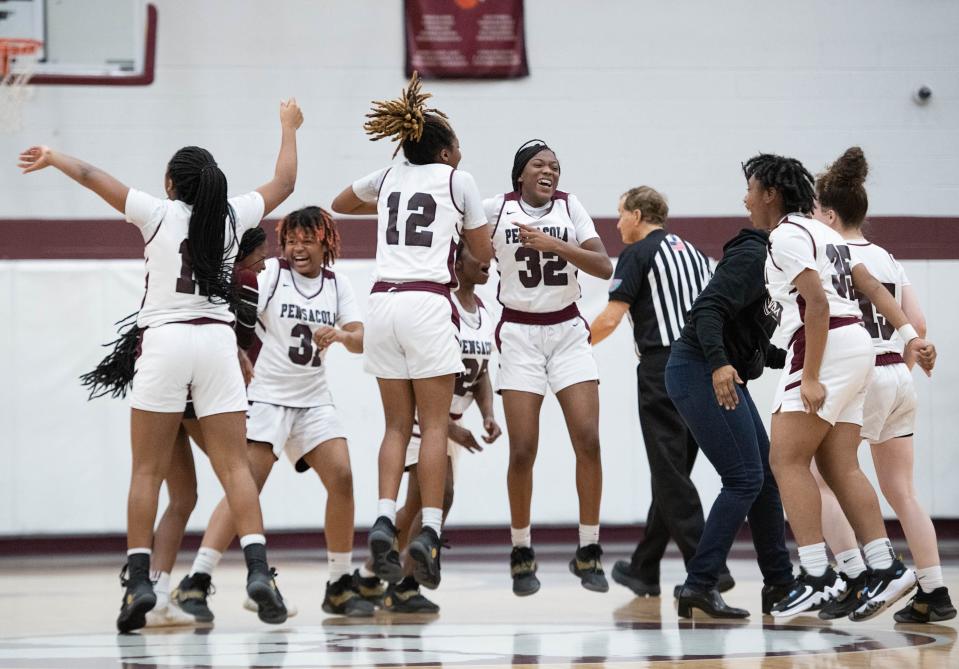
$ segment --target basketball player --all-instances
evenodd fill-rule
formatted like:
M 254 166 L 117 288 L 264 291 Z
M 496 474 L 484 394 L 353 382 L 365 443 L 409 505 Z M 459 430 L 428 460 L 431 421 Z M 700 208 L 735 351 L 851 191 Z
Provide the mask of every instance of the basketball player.
M 203 450 L 202 433 L 191 401 L 187 402 L 182 424 L 177 436 L 165 480 L 168 496 L 168 504 L 155 531 L 151 559 L 151 576 L 157 601 L 155 607 L 147 613 L 145 628 L 195 624 L 202 621 L 181 609 L 170 597 L 170 577 L 188 520 L 195 506 L 197 497 L 195 468 L 190 443 L 190 437 Z M 246 230 L 241 239 L 234 268 L 234 279 L 239 287 L 241 300 L 235 324 L 241 367 L 250 361 L 242 347 L 250 348 L 256 315 L 256 275 L 263 269 L 267 251 L 266 234 L 261 227 Z M 247 306 L 252 303 L 252 320 Z M 245 370 L 244 376 L 246 383 L 249 372 Z
M 328 493 L 324 527 L 329 575 L 322 607 L 327 613 L 351 616 L 371 616 L 375 607 L 353 591 L 352 558 L 354 501 L 348 445 L 328 388 L 323 359 L 330 345 L 339 343 L 352 353 L 363 353 L 363 328 L 349 280 L 329 269 L 339 253 L 339 237 L 332 217 L 319 207 L 307 207 L 290 213 L 279 223 L 277 235 L 283 258 L 268 260 L 259 280 L 257 333 L 262 343 L 248 392 L 250 403 L 247 426 L 250 468 L 260 490 L 283 451 L 299 471 L 315 470 Z M 223 499 L 213 512 L 191 572 L 181 583 L 175 595 L 181 607 L 201 618 L 213 620 L 206 602 L 213 570 L 235 535 L 227 500 Z
M 139 228 L 144 238 L 148 283 L 136 324 L 144 330 L 131 402 L 132 473 L 128 505 L 128 559 L 121 582 L 125 589 L 117 626 L 122 633 L 144 627 L 146 614 L 157 602 L 150 578 L 150 558 L 159 491 L 179 429 L 189 388 L 192 394 L 211 463 L 225 490 L 240 536 L 248 568 L 247 593 L 258 604 L 261 621 L 283 623 L 287 614 L 268 564 L 259 501 L 243 448 L 246 399 L 242 375 L 236 359 L 236 338 L 230 323 L 235 319 L 228 306 L 233 299 L 232 270 L 239 238 L 292 193 L 296 177 L 296 132 L 304 118 L 294 99 L 280 104 L 282 142 L 273 179 L 252 193 L 227 199 L 227 179 L 207 150 L 193 146 L 180 149 L 166 165 L 166 200 L 129 188 L 99 168 L 45 146 L 32 146 L 20 154 L 19 166 L 27 173 L 53 166 L 97 194 Z
M 916 565 L 918 591 L 907 606 L 895 614 L 896 622 L 909 623 L 938 622 L 955 618 L 956 611 L 943 580 L 935 530 L 931 520 L 916 498 L 913 486 L 913 436 L 916 408 L 916 393 L 909 369 L 915 361 L 903 359 L 903 340 L 870 302 L 863 299 L 860 303 L 866 329 L 871 336 L 875 355 L 875 367 L 866 392 L 861 438 L 869 441 L 880 488 L 894 510 L 902 526 Z M 868 205 L 864 181 L 868 172 L 868 165 L 861 149 L 852 146 L 816 180 L 818 204 L 816 218 L 838 232 L 847 243 L 852 257 L 862 262 L 895 298 L 920 336 L 925 336 L 925 320 L 915 292 L 902 266 L 885 249 L 866 240 L 862 228 Z M 827 541 L 835 556 L 847 589 L 840 597 L 820 610 L 819 617 L 826 619 L 844 617 L 857 608 L 855 593 L 865 587 L 868 575 L 853 531 L 838 505 L 832 492 L 819 477 L 817 481 L 823 493 L 823 526 Z
M 612 275 L 612 264 L 586 210 L 574 195 L 557 190 L 561 166 L 554 152 L 541 140 L 530 140 L 515 153 L 511 176 L 512 191 L 486 200 L 483 204 L 493 229 L 493 241 L 500 278 L 498 297 L 504 308 L 495 333 L 499 356 L 498 390 L 502 394 L 510 446 L 510 459 L 507 479 L 511 513 L 512 552 L 510 560 L 514 594 L 528 597 L 540 589 L 530 527 L 533 465 L 537 454 L 539 414 L 547 388 L 554 392 L 562 408 L 576 457 L 576 484 L 579 497 L 579 545 L 569 567 L 586 589 L 605 593 L 609 587 L 600 562 L 599 517 L 602 482 L 598 421 L 599 407 L 597 366 L 591 352 L 589 328 L 575 304 L 581 293 L 577 278 L 578 269 L 606 280 Z
M 866 386 L 875 360 L 870 339 L 863 327 L 856 292 L 864 294 L 902 334 L 910 350 L 921 351 L 920 364 L 931 370 L 935 356 L 934 348 L 918 337 L 894 299 L 850 252 L 840 235 L 807 215 L 813 211 L 813 178 L 797 160 L 760 153 L 743 165 L 748 187 L 744 201 L 754 225 L 771 229 L 770 248 L 765 267 L 767 289 L 782 308 L 781 327 L 790 349 L 773 405 L 770 462 L 799 551 L 801 572 L 789 594 L 771 608 L 773 616 L 784 617 L 820 607 L 839 594 L 844 584 L 828 564 L 821 526 L 821 498 L 809 467 L 814 456 L 824 479 L 829 482 L 866 549 L 866 561 L 873 570 L 868 589 L 860 591 L 861 606 L 851 615 L 855 620 L 874 616 L 915 587 L 915 575 L 895 558 L 884 527 L 875 492 L 859 468 L 856 455 Z
M 487 309 L 475 292 L 475 286 L 486 284 L 489 278 L 490 263 L 479 263 L 461 241 L 455 265 L 458 286 L 452 295 L 460 320 L 460 338 L 463 363 L 466 371 L 457 378 L 449 419 L 448 467 L 443 505 L 443 519 L 445 523 L 454 499 L 454 480 L 461 451 L 478 452 L 484 450 L 471 431 L 463 425 L 462 416 L 475 401 L 481 413 L 486 434 L 481 437 L 486 444 L 492 444 L 502 433 L 493 413 L 493 393 L 488 368 L 493 347 L 493 322 Z M 409 476 L 406 500 L 403 507 L 398 511 L 396 524 L 401 551 L 406 548 L 410 537 L 419 533 L 421 525 L 421 503 L 416 471 L 420 447 L 420 440 L 416 428 L 407 451 L 406 466 Z M 421 594 L 418 584 L 412 576 L 407 575 L 400 583 L 390 586 L 383 601 L 384 609 L 394 613 L 436 613 L 440 608 Z M 411 565 L 406 568 L 409 574 Z
M 364 130 L 375 140 L 390 136 L 403 150 L 407 161 L 385 167 L 353 183 L 336 197 L 331 207 L 340 214 L 378 214 L 376 278 L 369 301 L 364 343 L 364 369 L 377 377 L 384 409 L 386 430 L 379 454 L 379 492 L 378 515 L 368 538 L 376 575 L 393 584 L 403 578 L 396 537 L 396 502 L 415 415 L 419 421 L 421 443 L 417 477 L 422 496 L 423 529 L 408 545 L 416 581 L 430 590 L 439 586 L 442 510 L 447 465 L 448 419 L 456 375 L 464 371 L 458 340 L 458 316 L 450 297 L 450 287 L 455 287 L 454 254 L 461 236 L 479 263 L 490 262 L 492 251 L 480 197 L 472 176 L 456 169 L 462 156 L 456 135 L 443 114 L 424 105 L 430 95 L 421 93 L 419 77 L 415 72 L 400 99 L 375 103 Z

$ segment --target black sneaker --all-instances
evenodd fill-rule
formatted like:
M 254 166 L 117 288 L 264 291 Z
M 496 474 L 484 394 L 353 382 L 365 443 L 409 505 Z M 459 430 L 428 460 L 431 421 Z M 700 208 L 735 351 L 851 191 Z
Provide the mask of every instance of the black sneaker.
M 809 575 L 804 568 L 800 567 L 800 575 L 795 581 L 787 595 L 772 607 L 770 612 L 773 617 L 786 617 L 809 611 L 815 611 L 840 594 L 843 585 L 842 581 L 830 565 L 822 576 L 817 577 Z
M 521 597 L 535 594 L 540 588 L 540 582 L 536 576 L 537 566 L 534 550 L 530 547 L 514 546 L 510 556 L 511 575 L 513 583 L 512 588 L 514 594 Z
M 281 624 L 287 621 L 288 613 L 275 581 L 276 571 L 271 567 L 269 572 L 253 571 L 248 573 L 246 590 L 249 597 L 256 603 L 258 608 L 257 613 L 260 620 L 269 624 Z
M 181 609 L 195 618 L 197 622 L 208 623 L 213 622 L 214 616 L 208 605 L 208 597 L 216 592 L 212 582 L 212 578 L 209 574 L 201 573 L 184 576 L 179 584 L 171 593 L 170 597 Z
M 915 573 L 904 565 L 901 560 L 895 559 L 889 568 L 878 570 L 870 570 L 867 585 L 860 593 L 860 606 L 851 612 L 847 618 L 857 622 L 870 619 L 876 616 L 914 589 L 917 584 Z
M 661 589 L 659 583 L 650 583 L 643 580 L 632 572 L 631 563 L 625 560 L 620 560 L 615 562 L 611 575 L 614 581 L 630 589 L 636 595 L 640 597 L 658 597 L 661 593 Z
M 859 576 L 852 578 L 840 572 L 840 577 L 843 581 L 844 587 L 841 593 L 834 599 L 825 604 L 818 612 L 819 618 L 823 620 L 832 620 L 849 616 L 862 603 L 861 592 L 867 585 L 869 574 L 868 570 L 864 570 Z
M 358 569 L 353 571 L 352 580 L 352 587 L 362 598 L 375 606 L 381 606 L 386 590 L 384 582 L 374 575 L 370 577 L 362 577 Z
M 957 611 L 953 605 L 946 587 L 940 587 L 927 594 L 919 588 L 906 607 L 895 613 L 893 618 L 900 623 L 924 623 L 947 621 L 956 617 Z
M 350 617 L 369 617 L 373 616 L 375 608 L 373 604 L 362 597 L 353 587 L 353 577 L 349 574 L 344 574 L 335 582 L 327 582 L 322 608 L 326 613 Z
M 582 586 L 586 589 L 596 592 L 606 592 L 610 589 L 600 561 L 603 550 L 597 543 L 577 548 L 574 558 L 569 563 L 570 572 L 580 578 Z
M 156 603 L 156 596 L 153 590 L 153 585 L 149 578 L 149 555 L 146 560 L 145 568 L 137 564 L 131 559 L 122 569 L 120 575 L 120 581 L 125 590 L 116 624 L 119 632 L 124 633 L 143 628 L 146 624 L 146 613 L 153 609 Z M 139 555 L 130 555 L 130 558 L 135 558 Z
M 383 610 L 393 613 L 409 613 L 434 614 L 439 612 L 439 606 L 422 595 L 419 589 L 419 585 L 413 577 L 406 577 L 400 583 L 389 586 L 383 598 Z
M 403 571 L 400 561 L 395 524 L 385 516 L 379 516 L 370 531 L 368 543 L 373 565 L 373 570 L 377 577 L 390 583 L 399 582 L 403 577 Z
M 434 530 L 429 527 L 424 527 L 420 534 L 411 541 L 408 548 L 409 555 L 413 562 L 413 576 L 420 585 L 429 589 L 436 589 L 441 582 L 441 574 L 440 555 L 442 547 L 440 539 Z
M 761 599 L 762 613 L 766 615 L 770 614 L 774 606 L 789 594 L 794 585 L 794 581 L 785 584 L 775 585 L 764 585 L 761 592 Z

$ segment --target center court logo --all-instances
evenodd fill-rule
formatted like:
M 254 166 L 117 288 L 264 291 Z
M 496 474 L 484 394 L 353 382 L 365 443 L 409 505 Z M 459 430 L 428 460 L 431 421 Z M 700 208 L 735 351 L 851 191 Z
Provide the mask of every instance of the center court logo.
M 162 634 L 45 636 L 0 640 L 0 667 L 60 668 L 83 669 L 121 664 L 125 667 L 179 667 L 210 666 L 220 668 L 260 666 L 306 667 L 327 666 L 470 665 L 502 666 L 533 663 L 621 663 L 662 660 L 692 660 L 721 657 L 738 658 L 873 651 L 950 644 L 953 640 L 946 636 L 905 632 L 792 626 L 730 625 L 697 622 L 696 627 L 623 622 L 571 624 L 497 624 L 355 625 L 333 618 L 328 625 L 246 633 L 201 630 Z

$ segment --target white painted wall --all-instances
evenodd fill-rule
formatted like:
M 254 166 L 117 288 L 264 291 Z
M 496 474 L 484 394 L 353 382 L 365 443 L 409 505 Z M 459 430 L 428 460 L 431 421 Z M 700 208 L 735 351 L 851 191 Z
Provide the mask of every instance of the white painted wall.
M 959 3 L 948 0 L 909 0 L 769 2 L 758 0 L 639 2 L 632 0 L 526 0 L 530 77 L 523 80 L 483 82 L 428 82 L 437 106 L 448 112 L 460 136 L 465 156 L 462 167 L 473 172 L 484 193 L 505 189 L 513 152 L 525 139 L 542 136 L 556 147 L 564 167 L 563 186 L 579 194 L 594 216 L 614 214 L 618 195 L 630 186 L 646 182 L 667 192 L 676 215 L 714 215 L 742 213 L 740 162 L 761 150 L 796 155 L 815 172 L 853 143 L 862 144 L 873 167 L 870 182 L 873 214 L 956 215 L 959 196 Z M 212 149 L 237 191 L 253 188 L 270 176 L 278 142 L 276 109 L 279 98 L 295 95 L 305 109 L 299 189 L 281 212 L 309 203 L 326 203 L 349 181 L 389 161 L 392 145 L 367 142 L 360 128 L 371 99 L 397 95 L 404 83 L 401 3 L 397 0 L 156 0 L 160 12 L 157 81 L 148 88 L 37 87 L 26 109 L 25 129 L 0 140 L 0 217 L 99 217 L 107 213 L 101 203 L 54 173 L 19 178 L 11 158 L 29 143 L 45 142 L 101 165 L 133 185 L 160 191 L 165 163 L 176 148 L 193 142 Z M 910 93 L 923 83 L 934 90 L 929 106 L 913 104 Z M 77 25 L 77 39 L 96 41 L 96 23 Z
M 112 339 L 112 322 L 137 308 L 142 292 L 142 264 L 137 261 L 0 261 L 0 365 L 5 377 L 0 387 L 0 424 L 4 425 L 3 462 L 0 472 L 0 535 L 87 532 L 123 532 L 129 471 L 128 402 L 103 398 L 89 403 L 77 379 L 103 356 L 99 344 Z M 925 507 L 937 517 L 959 517 L 959 490 L 955 485 L 959 456 L 954 448 L 954 390 L 959 384 L 959 341 L 943 335 L 959 330 L 959 314 L 949 307 L 952 294 L 945 288 L 959 280 L 959 261 L 913 261 L 904 264 L 929 315 L 929 331 L 939 346 L 941 363 L 931 381 L 916 373 L 921 402 L 917 431 L 916 488 Z M 601 430 L 605 479 L 602 519 L 606 524 L 643 522 L 650 498 L 649 473 L 636 410 L 635 357 L 627 324 L 595 350 L 601 372 Z M 355 482 L 357 524 L 366 526 L 374 520 L 376 497 L 376 453 L 382 434 L 382 411 L 374 379 L 362 372 L 361 358 L 339 349 L 329 353 L 327 368 L 336 401 L 349 434 Z M 534 523 L 576 523 L 573 454 L 557 402 L 551 396 L 544 405 L 533 504 Z M 481 454 L 462 456 L 456 502 L 450 522 L 459 525 L 508 525 L 505 479 L 508 447 L 505 437 Z M 311 528 L 321 524 L 325 494 L 315 475 L 296 475 L 285 458 L 279 463 L 263 494 L 263 509 L 268 529 Z M 201 530 L 222 493 L 203 454 L 196 451 L 200 501 L 189 527 Z M 350 278 L 365 308 L 373 261 L 341 261 L 336 269 Z M 707 508 L 718 492 L 718 478 L 705 458 L 700 458 L 693 476 Z M 586 278 L 581 309 L 589 319 L 606 303 L 605 282 Z M 772 371 L 750 387 L 761 413 L 767 417 L 778 373 Z M 482 428 L 475 409 L 467 414 L 467 422 L 475 431 Z M 870 463 L 866 448 L 862 451 L 864 466 Z M 492 299 L 496 288 L 488 286 L 485 294 Z
M 563 187 L 578 193 L 594 215 L 613 215 L 618 194 L 639 182 L 666 191 L 675 215 L 728 215 L 742 212 L 741 161 L 760 150 L 797 155 L 815 171 L 853 142 L 863 146 L 873 166 L 869 183 L 873 214 L 959 215 L 959 3 L 943 0 L 761 2 L 757 0 L 663 2 L 555 0 L 526 0 L 531 77 L 501 82 L 428 82 L 438 106 L 450 114 L 463 145 L 464 163 L 487 194 L 505 189 L 514 148 L 532 136 L 553 143 L 564 165 Z M 165 163 L 176 148 L 194 142 L 210 148 L 228 174 L 234 193 L 254 187 L 270 177 L 278 141 L 276 109 L 279 98 L 296 95 L 308 116 L 300 136 L 301 175 L 297 191 L 279 213 L 310 203 L 326 204 L 347 182 L 387 162 L 393 146 L 368 142 L 360 130 L 370 99 L 394 96 L 404 84 L 401 2 L 380 0 L 158 0 L 160 26 L 156 83 L 146 88 L 37 87 L 26 107 L 24 130 L 0 135 L 0 218 L 109 217 L 112 212 L 94 196 L 52 171 L 21 178 L 14 166 L 16 151 L 32 143 L 47 143 L 100 165 L 131 184 L 160 194 Z M 113 320 L 135 309 L 142 285 L 140 262 L 24 262 L 0 262 L 0 370 L 0 422 L 4 427 L 0 473 L 0 534 L 59 532 L 117 532 L 123 529 L 129 453 L 126 403 L 104 399 L 88 405 L 75 378 L 98 360 Z M 918 381 L 922 398 L 916 470 L 923 503 L 937 516 L 959 516 L 959 456 L 954 447 L 954 395 L 959 384 L 958 317 L 951 288 L 959 279 L 959 262 L 907 262 L 921 293 L 942 358 L 934 381 Z M 596 351 L 602 372 L 602 424 L 606 481 L 603 515 L 606 522 L 641 521 L 649 499 L 646 462 L 636 417 L 632 350 L 625 327 Z M 340 351 L 329 356 L 333 387 L 351 432 L 360 525 L 374 514 L 374 460 L 381 415 L 373 380 L 361 373 L 360 360 Z M 571 448 L 560 429 L 556 401 L 548 400 L 533 511 L 536 522 L 575 522 Z M 454 524 L 507 523 L 505 441 L 465 460 Z M 319 525 L 324 497 L 320 484 L 281 466 L 264 494 L 268 528 L 307 527 Z M 200 529 L 219 494 L 201 455 L 200 506 L 191 527 Z M 718 490 L 715 477 L 703 459 L 694 474 L 707 505 Z M 583 310 L 592 317 L 603 305 L 604 285 L 587 279 Z M 340 263 L 363 294 L 370 265 L 358 261 Z M 773 381 L 765 377 L 753 387 L 758 404 L 767 411 Z M 909 96 L 922 83 L 935 92 L 929 106 L 917 107 Z M 76 25 L 78 39 L 96 40 L 96 25 Z

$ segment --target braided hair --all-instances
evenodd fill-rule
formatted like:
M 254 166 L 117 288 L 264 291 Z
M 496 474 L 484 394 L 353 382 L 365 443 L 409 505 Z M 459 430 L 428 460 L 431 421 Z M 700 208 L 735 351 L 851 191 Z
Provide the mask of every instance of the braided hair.
M 201 295 L 206 295 L 209 302 L 234 304 L 236 299 L 232 278 L 233 257 L 229 257 L 229 251 L 237 241 L 235 213 L 227 198 L 227 178 L 207 150 L 194 146 L 187 146 L 177 151 L 169 162 L 167 170 L 178 200 L 192 206 L 187 242 L 194 276 Z M 227 239 L 225 227 L 228 220 L 231 236 Z
M 810 215 L 814 208 L 815 197 L 813 177 L 798 160 L 777 155 L 761 153 L 749 159 L 742 167 L 747 181 L 753 176 L 765 188 L 774 188 L 780 193 L 786 213 L 797 212 Z
M 239 248 L 237 253 L 236 262 L 239 263 L 249 256 L 254 250 L 267 241 L 267 236 L 265 230 L 260 227 L 254 227 L 247 230 L 243 235 L 240 241 Z
M 433 94 L 421 92 L 421 81 L 415 70 L 408 84 L 397 99 L 373 102 L 371 110 L 366 116 L 369 120 L 364 123 L 364 130 L 370 137 L 370 142 L 388 137 L 398 145 L 392 156 L 395 157 L 401 148 L 410 163 L 420 165 L 433 163 L 442 150 L 453 146 L 455 134 L 444 113 L 434 108 L 426 108 L 425 103 Z
M 297 232 L 314 235 L 323 245 L 322 267 L 330 267 L 340 255 L 340 237 L 333 218 L 330 213 L 320 207 L 310 206 L 304 208 L 291 212 L 277 224 L 276 231 L 278 241 L 281 251 L 285 246 L 288 238 Z
M 519 178 L 529 161 L 536 155 L 542 151 L 546 150 L 555 152 L 548 146 L 544 140 L 538 139 L 532 139 L 522 144 L 515 154 L 511 174 L 511 183 L 514 191 L 520 193 L 520 187 Z
M 868 197 L 863 184 L 868 174 L 868 165 L 861 147 L 855 146 L 849 148 L 816 179 L 816 193 L 821 206 L 832 209 L 837 213 L 845 227 L 859 227 L 864 220 L 868 209 Z

